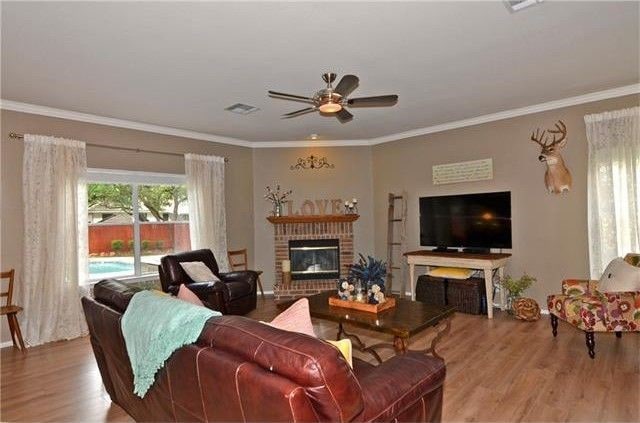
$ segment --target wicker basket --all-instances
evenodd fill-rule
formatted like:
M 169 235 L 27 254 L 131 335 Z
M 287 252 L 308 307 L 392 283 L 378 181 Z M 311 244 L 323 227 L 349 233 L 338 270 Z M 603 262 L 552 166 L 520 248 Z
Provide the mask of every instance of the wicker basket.
M 448 305 L 452 305 L 456 307 L 457 311 L 470 314 L 482 314 L 486 313 L 486 295 L 484 279 L 478 278 L 471 278 L 464 280 L 448 279 L 446 285 L 446 297 Z
M 423 275 L 418 278 L 416 288 L 416 300 L 420 301 L 426 304 L 432 305 L 443 306 L 447 304 L 446 293 L 446 280 L 442 278 L 432 277 L 427 275 Z

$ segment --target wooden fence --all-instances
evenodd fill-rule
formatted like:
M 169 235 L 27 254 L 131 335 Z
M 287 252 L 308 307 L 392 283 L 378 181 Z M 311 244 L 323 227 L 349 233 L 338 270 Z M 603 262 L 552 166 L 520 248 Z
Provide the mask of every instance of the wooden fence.
M 189 222 L 168 222 L 166 223 L 140 223 L 141 247 L 143 251 L 185 251 L 190 249 Z M 133 247 L 133 224 L 129 225 L 89 224 L 89 253 L 93 254 L 108 253 L 112 252 L 126 253 L 132 251 Z M 117 249 L 119 244 L 121 244 L 121 248 Z

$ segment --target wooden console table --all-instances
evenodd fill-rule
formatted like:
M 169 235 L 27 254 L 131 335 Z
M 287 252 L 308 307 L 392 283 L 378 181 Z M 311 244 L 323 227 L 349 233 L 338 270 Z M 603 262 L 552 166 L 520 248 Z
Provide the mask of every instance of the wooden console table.
M 493 283 L 492 270 L 497 269 L 500 280 L 504 277 L 504 266 L 512 254 L 499 254 L 495 253 L 483 254 L 479 254 L 455 252 L 438 252 L 421 250 L 405 253 L 409 267 L 409 271 L 411 294 L 412 300 L 415 300 L 415 287 L 416 283 L 415 274 L 415 265 L 429 266 L 456 267 L 483 270 L 484 274 L 487 303 L 487 312 L 489 320 L 493 318 Z M 500 289 L 501 303 L 501 307 L 505 305 L 504 291 Z

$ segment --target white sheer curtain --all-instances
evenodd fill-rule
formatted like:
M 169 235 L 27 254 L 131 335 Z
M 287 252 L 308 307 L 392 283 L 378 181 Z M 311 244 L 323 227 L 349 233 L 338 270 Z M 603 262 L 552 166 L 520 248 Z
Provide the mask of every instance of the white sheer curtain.
M 640 107 L 626 109 L 585 116 L 589 151 L 588 180 L 588 198 L 590 262 L 591 278 L 599 278 L 610 260 L 630 252 L 640 252 Z
M 19 293 L 24 310 L 21 317 L 26 341 L 32 346 L 52 341 L 76 338 L 87 333 L 87 328 L 79 297 L 84 291 L 79 283 L 86 280 L 87 266 L 86 233 L 87 215 L 81 211 L 86 208 L 86 158 L 85 143 L 77 141 L 34 135 L 24 135 L 23 181 L 24 233 L 23 268 L 23 281 L 19 286 Z
M 207 248 L 212 250 L 222 273 L 230 270 L 227 254 L 227 243 L 225 205 L 225 163 L 223 157 L 192 154 L 185 154 L 185 171 L 189 209 L 191 245 L 193 249 Z

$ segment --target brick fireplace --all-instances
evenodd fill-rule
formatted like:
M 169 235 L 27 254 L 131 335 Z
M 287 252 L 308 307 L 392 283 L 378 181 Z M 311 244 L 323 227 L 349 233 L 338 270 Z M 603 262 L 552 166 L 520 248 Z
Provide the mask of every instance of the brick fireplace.
M 335 274 L 331 278 L 305 279 L 292 280 L 289 286 L 285 286 L 282 282 L 282 261 L 290 258 L 290 245 L 299 246 L 299 242 L 289 243 L 293 241 L 317 240 L 316 245 L 324 245 L 330 240 L 337 240 L 339 263 L 339 277 L 346 277 L 350 266 L 354 260 L 353 237 L 353 223 L 359 216 L 355 214 L 344 215 L 284 216 L 279 217 L 271 216 L 267 218 L 274 226 L 275 266 L 275 277 L 274 295 L 276 300 L 287 300 L 315 294 L 324 291 L 336 289 L 337 285 Z

